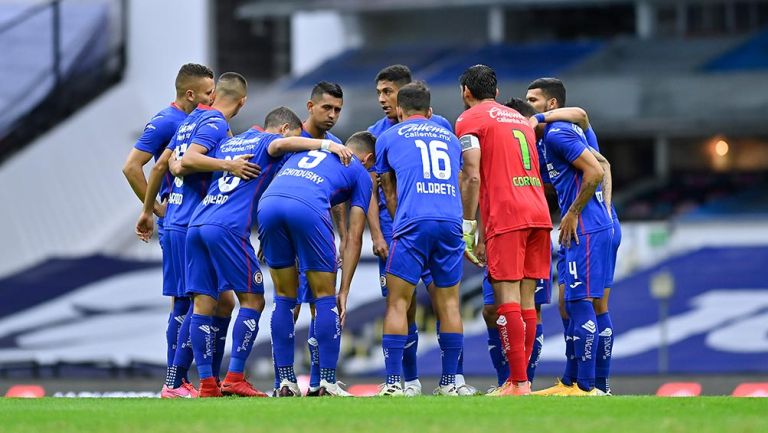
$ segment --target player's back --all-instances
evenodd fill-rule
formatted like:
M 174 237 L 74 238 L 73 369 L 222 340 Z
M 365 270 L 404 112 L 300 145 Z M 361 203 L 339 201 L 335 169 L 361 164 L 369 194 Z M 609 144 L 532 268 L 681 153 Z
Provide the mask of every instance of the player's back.
M 135 144 L 133 148 L 153 155 L 155 161 L 157 161 L 170 143 L 177 129 L 188 115 L 174 104 L 168 106 L 153 116 L 146 125 L 142 134 Z M 168 173 L 162 181 L 159 193 L 161 198 L 167 197 L 170 192 L 172 176 Z
M 394 230 L 397 232 L 422 220 L 461 222 L 462 210 L 458 181 L 458 176 L 461 169 L 461 146 L 455 135 L 444 127 L 421 116 L 415 116 L 384 132 L 377 141 L 377 172 L 382 173 L 394 171 L 396 178 L 398 203 L 395 217 Z
M 328 217 L 331 207 L 351 199 L 362 200 L 362 196 L 367 194 L 369 201 L 372 185 L 369 174 L 363 165 L 357 158 L 353 157 L 349 166 L 345 167 L 341 162 L 338 156 L 327 151 L 319 150 L 313 150 L 293 154 L 285 162 L 283 166 L 265 192 L 262 197 L 278 196 L 295 199 L 304 203 L 323 216 Z
M 386 116 L 367 128 L 368 133 L 369 132 L 377 138 L 392 127 L 398 124 L 397 121 Z M 453 125 L 444 117 L 433 113 L 429 120 L 443 127 L 453 133 Z
M 571 164 L 588 148 L 587 139 L 579 126 L 571 123 L 558 121 L 550 123 L 546 126 L 544 133 L 544 149 L 549 176 L 556 191 L 561 212 L 567 212 L 573 202 L 576 198 L 581 186 L 583 173 Z M 578 230 L 580 234 L 590 233 L 612 227 L 612 221 L 603 203 L 601 188 L 599 184 L 596 191 L 580 214 Z
M 284 156 L 276 157 L 269 156 L 268 148 L 271 142 L 283 136 L 251 129 L 222 143 L 216 151 L 214 156 L 220 159 L 235 159 L 243 155 L 253 155 L 249 161 L 261 167 L 261 173 L 254 179 L 244 180 L 228 173 L 218 172 L 214 173 L 206 195 L 191 217 L 190 226 L 196 226 L 210 224 L 221 226 L 232 230 L 238 234 L 248 237 L 252 225 L 255 221 L 258 201 L 282 165 Z
M 201 105 L 191 113 L 179 127 L 169 146 L 174 152 L 177 159 L 182 159 L 191 144 L 200 144 L 210 152 L 228 135 L 228 125 L 226 120 L 220 112 L 209 107 Z M 167 227 L 187 227 L 194 211 L 207 192 L 211 177 L 211 173 L 196 173 L 181 177 L 176 177 L 172 185 L 171 193 L 169 197 L 165 223 Z
M 486 237 L 514 230 L 526 228 L 548 228 L 552 227 L 541 179 L 535 135 L 527 120 L 516 111 L 494 101 L 479 103 L 466 111 L 456 121 L 456 131 L 458 136 L 473 135 L 479 139 L 481 155 L 480 170 L 481 174 L 480 197 L 481 213 L 487 228 Z
M 584 132 L 586 140 L 588 145 L 596 151 L 600 152 L 598 140 L 596 134 L 591 126 Z M 615 223 L 618 223 L 618 217 L 614 206 L 611 202 L 611 212 L 612 218 Z

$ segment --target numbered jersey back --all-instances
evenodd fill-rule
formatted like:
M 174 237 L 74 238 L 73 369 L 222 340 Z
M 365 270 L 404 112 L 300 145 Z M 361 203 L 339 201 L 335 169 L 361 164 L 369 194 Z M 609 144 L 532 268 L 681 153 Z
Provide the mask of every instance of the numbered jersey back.
M 456 133 L 461 137 L 464 151 L 468 151 L 479 144 L 481 159 L 480 169 L 481 173 L 480 206 L 487 237 L 513 230 L 528 228 L 551 228 L 552 226 L 541 180 L 535 135 L 527 120 L 516 111 L 493 101 L 478 104 L 463 113 L 456 121 Z
M 461 222 L 462 208 L 458 180 L 459 173 L 461 169 L 461 146 L 455 135 L 445 128 L 423 117 L 416 117 L 408 120 L 388 130 L 379 137 L 376 144 L 377 158 L 376 167 L 379 174 L 394 172 L 396 177 L 398 200 L 394 229 L 397 232 L 420 220 L 444 220 Z
M 279 196 L 293 198 L 303 202 L 322 215 L 327 216 L 331 206 L 350 200 L 352 206 L 359 206 L 367 212 L 372 186 L 370 176 L 363 165 L 357 158 L 353 158 L 349 166 L 345 167 L 337 156 L 327 151 L 317 150 L 295 153 L 287 159 L 263 196 Z

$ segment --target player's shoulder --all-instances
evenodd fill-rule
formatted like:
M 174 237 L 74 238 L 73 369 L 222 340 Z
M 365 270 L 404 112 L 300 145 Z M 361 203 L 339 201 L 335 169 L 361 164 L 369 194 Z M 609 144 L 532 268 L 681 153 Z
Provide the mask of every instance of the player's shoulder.
M 329 131 L 327 131 L 326 134 L 326 139 L 327 139 L 339 144 L 343 144 L 343 142 L 337 137 Z
M 388 117 L 384 116 L 384 117 L 380 119 L 376 122 L 367 128 L 367 131 L 373 135 L 378 138 L 382 134 L 388 130 L 393 124 Z
M 577 138 L 586 142 L 586 137 L 584 131 L 577 125 L 569 122 L 561 121 L 557 121 L 548 124 L 545 130 L 544 136 L 549 139 L 566 138 Z
M 444 117 L 438 114 L 433 114 L 430 120 L 439 125 L 447 129 L 452 132 L 453 131 L 453 127 L 450 121 Z

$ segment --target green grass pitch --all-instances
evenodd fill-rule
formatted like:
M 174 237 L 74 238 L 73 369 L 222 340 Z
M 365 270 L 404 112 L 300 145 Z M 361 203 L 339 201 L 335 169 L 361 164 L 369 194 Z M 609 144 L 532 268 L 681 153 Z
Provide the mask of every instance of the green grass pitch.
M 0 399 L 0 433 L 131 432 L 176 432 L 183 433 L 276 432 L 331 433 L 354 432 L 368 433 L 441 432 L 537 433 L 542 432 L 576 433 L 585 432 L 741 432 L 768 432 L 768 399 L 742 399 L 726 397 L 670 398 L 616 396 L 603 398 L 522 397 L 512 398 L 469 397 L 449 398 L 442 397 L 396 398 L 243 399 L 232 398 L 195 400 L 123 399 Z

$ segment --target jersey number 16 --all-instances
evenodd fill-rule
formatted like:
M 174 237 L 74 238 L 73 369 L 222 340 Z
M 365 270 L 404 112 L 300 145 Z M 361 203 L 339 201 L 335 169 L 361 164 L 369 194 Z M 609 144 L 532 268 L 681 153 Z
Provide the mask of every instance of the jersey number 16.
M 433 175 L 436 179 L 444 180 L 449 179 L 451 175 L 450 159 L 447 152 L 448 146 L 446 143 L 436 140 L 429 141 L 429 145 L 421 140 L 415 140 L 415 144 L 420 150 L 423 169 L 423 175 L 424 179 L 431 179 Z M 442 161 L 443 168 L 440 167 Z

